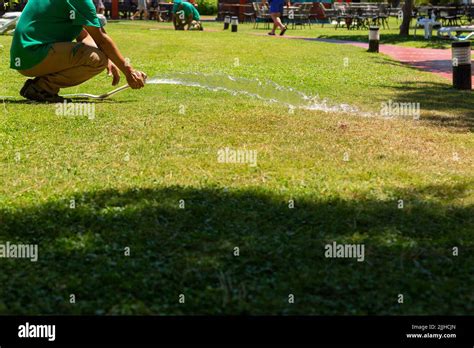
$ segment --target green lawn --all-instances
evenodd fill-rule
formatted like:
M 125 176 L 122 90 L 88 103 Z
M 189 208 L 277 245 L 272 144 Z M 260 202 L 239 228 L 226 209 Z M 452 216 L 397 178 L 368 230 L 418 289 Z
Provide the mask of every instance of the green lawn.
M 383 102 L 393 101 L 421 103 L 421 119 L 364 117 L 356 113 L 328 113 L 299 109 L 292 113 L 284 106 L 246 97 L 188 87 L 150 85 L 141 91 L 126 91 L 109 101 L 96 103 L 96 118 L 55 116 L 55 105 L 29 104 L 18 98 L 0 104 L 0 242 L 38 243 L 39 261 L 0 259 L 0 314 L 472 314 L 474 307 L 474 258 L 473 139 L 474 95 L 453 90 L 449 80 L 399 64 L 384 56 L 370 53 L 353 46 L 256 36 L 250 25 L 241 25 L 239 33 L 222 32 L 219 24 L 208 24 L 205 32 L 174 32 L 167 23 L 111 23 L 108 29 L 131 62 L 150 76 L 178 72 L 198 72 L 264 79 L 339 103 L 347 103 L 365 112 L 378 113 Z M 7 68 L 10 37 L 0 36 L 0 95 L 16 96 L 25 79 Z M 365 261 L 324 258 L 324 246 L 333 242 L 365 244 Z M 224 148 L 257 150 L 258 166 L 218 163 L 217 150 Z M 111 88 L 105 74 L 67 92 L 103 93 Z M 289 31 L 289 35 L 334 33 L 334 28 Z M 185 294 L 186 304 L 178 303 L 179 294 Z M 295 294 L 295 304 L 288 303 L 288 294 Z M 69 303 L 70 294 L 76 295 L 76 304 Z M 130 247 L 131 256 L 123 256 L 125 247 Z M 399 293 L 404 295 L 404 304 L 397 303 Z M 235 246 L 240 248 L 240 256 L 233 256 Z M 459 247 L 459 256 L 453 256 L 453 247 Z M 294 209 L 287 207 L 294 200 Z
M 390 44 L 404 46 L 423 48 L 435 48 L 446 49 L 451 47 L 451 40 L 441 39 L 437 37 L 437 31 L 433 29 L 433 36 L 430 40 L 424 39 L 424 28 L 418 28 L 415 36 L 415 20 L 412 21 L 412 25 L 409 37 L 401 37 L 399 34 L 399 27 L 401 23 L 395 18 L 389 18 L 389 28 L 380 27 L 380 42 L 383 44 Z M 317 38 L 323 38 L 367 42 L 368 40 L 368 29 L 354 29 L 348 30 L 344 27 L 335 29 L 335 25 L 331 24 L 316 23 L 312 25 L 311 29 L 307 26 L 297 26 L 293 29 L 290 23 L 287 33 L 288 36 L 299 36 Z M 246 23 L 239 26 L 239 31 L 251 32 L 265 34 L 268 30 L 263 23 L 259 23 L 256 31 L 251 24 Z M 222 23 L 214 24 L 207 24 L 207 27 L 211 26 L 211 29 L 215 27 L 221 29 Z

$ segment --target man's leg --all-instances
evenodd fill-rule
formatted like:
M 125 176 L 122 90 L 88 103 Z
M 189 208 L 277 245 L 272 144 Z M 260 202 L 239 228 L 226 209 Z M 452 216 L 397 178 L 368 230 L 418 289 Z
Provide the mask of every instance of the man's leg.
M 273 22 L 273 27 L 270 33 L 271 35 L 275 35 L 275 32 L 278 27 L 274 19 L 273 20 L 273 15 L 271 15 Z
M 275 31 L 277 27 L 281 30 L 285 29 L 285 27 L 282 23 L 281 19 L 280 18 L 280 13 L 273 13 L 272 12 L 271 17 L 274 23 L 274 31 Z
M 280 23 L 280 27 L 281 31 L 280 32 L 280 36 L 283 36 L 285 33 L 287 29 L 287 25 L 284 25 L 281 18 L 282 18 L 284 10 L 283 5 L 282 5 L 280 10 L 278 18 L 278 22 Z
M 173 23 L 176 31 L 177 30 L 184 30 L 185 28 L 185 20 L 180 17 L 182 16 L 178 13 L 174 14 L 173 15 Z
M 186 27 L 187 25 L 187 30 L 190 30 L 192 26 L 194 19 L 193 20 L 193 15 L 191 14 L 186 17 L 184 26 Z
M 282 30 L 285 28 L 281 21 L 280 16 L 279 18 L 280 14 L 278 13 L 270 13 L 271 17 L 274 24 L 273 23 L 273 28 L 271 32 L 272 35 L 274 35 L 277 28 L 279 28 Z
M 178 17 L 177 16 L 176 21 L 175 30 L 185 30 L 185 28 L 186 22 L 182 20 Z
M 64 43 L 58 43 L 54 44 L 46 58 L 36 66 L 27 70 L 20 71 L 23 75 L 36 78 L 32 84 L 36 87 L 47 92 L 52 95 L 58 95 L 59 89 L 79 85 L 95 76 L 107 68 L 108 58 L 102 51 L 97 48 L 74 42 L 66 42 Z

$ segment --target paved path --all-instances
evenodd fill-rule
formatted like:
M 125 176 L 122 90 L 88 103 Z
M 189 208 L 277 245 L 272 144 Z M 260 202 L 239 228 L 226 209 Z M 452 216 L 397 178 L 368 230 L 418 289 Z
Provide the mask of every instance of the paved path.
M 396 60 L 422 70 L 434 73 L 451 80 L 452 76 L 451 49 L 440 49 L 420 48 L 406 47 L 402 46 L 381 44 L 379 48 L 381 53 L 385 54 Z M 333 43 L 342 44 L 347 44 L 367 49 L 369 45 L 366 43 L 329 39 L 287 36 L 283 38 Z M 474 75 L 473 77 L 473 87 L 474 85 Z

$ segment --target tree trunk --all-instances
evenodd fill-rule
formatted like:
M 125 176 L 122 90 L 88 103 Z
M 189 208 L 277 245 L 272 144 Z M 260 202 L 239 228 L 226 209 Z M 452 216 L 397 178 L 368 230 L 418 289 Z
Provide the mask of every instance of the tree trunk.
M 402 10 L 403 12 L 403 19 L 402 23 L 400 27 L 400 36 L 409 36 L 409 29 L 412 16 L 413 8 L 413 0 L 406 0 Z

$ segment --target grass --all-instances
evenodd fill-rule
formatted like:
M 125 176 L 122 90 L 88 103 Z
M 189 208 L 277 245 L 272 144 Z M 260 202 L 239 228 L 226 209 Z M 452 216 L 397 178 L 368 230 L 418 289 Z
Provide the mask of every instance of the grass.
M 370 54 L 357 47 L 259 36 L 243 25 L 237 34 L 220 31 L 220 24 L 209 24 L 206 32 L 174 32 L 167 24 L 119 22 L 110 24 L 108 29 L 131 62 L 151 76 L 175 72 L 223 73 L 252 79 L 265 77 L 277 83 L 329 99 L 331 103 L 348 103 L 364 111 L 379 113 L 382 101 L 420 102 L 421 119 L 364 117 L 356 114 L 330 113 L 296 109 L 292 115 L 285 106 L 195 88 L 151 85 L 140 91 L 127 91 L 106 102 L 96 103 L 96 118 L 55 116 L 55 106 L 30 104 L 19 99 L 2 102 L 0 124 L 0 242 L 38 243 L 39 261 L 0 259 L 0 314 L 469 314 L 474 310 L 473 283 L 473 140 L 472 133 L 474 101 L 472 94 L 452 90 L 449 80 L 396 63 L 383 55 Z M 0 95 L 16 95 L 25 79 L 7 68 L 10 37 L 1 37 Z M 324 258 L 324 244 L 337 243 L 364 243 L 366 250 L 365 261 Z M 258 166 L 217 163 L 217 151 L 226 147 L 258 151 Z M 66 92 L 100 93 L 110 89 L 109 80 L 103 75 Z M 288 294 L 295 294 L 295 304 L 288 304 Z M 185 305 L 178 302 L 179 294 L 187 296 Z M 69 294 L 76 294 L 76 304 L 69 303 Z M 459 257 L 451 254 L 454 246 L 459 247 Z M 399 293 L 404 295 L 404 304 L 397 303 Z M 235 246 L 240 248 L 240 256 L 233 256 Z M 124 256 L 124 248 L 129 247 L 132 255 Z

